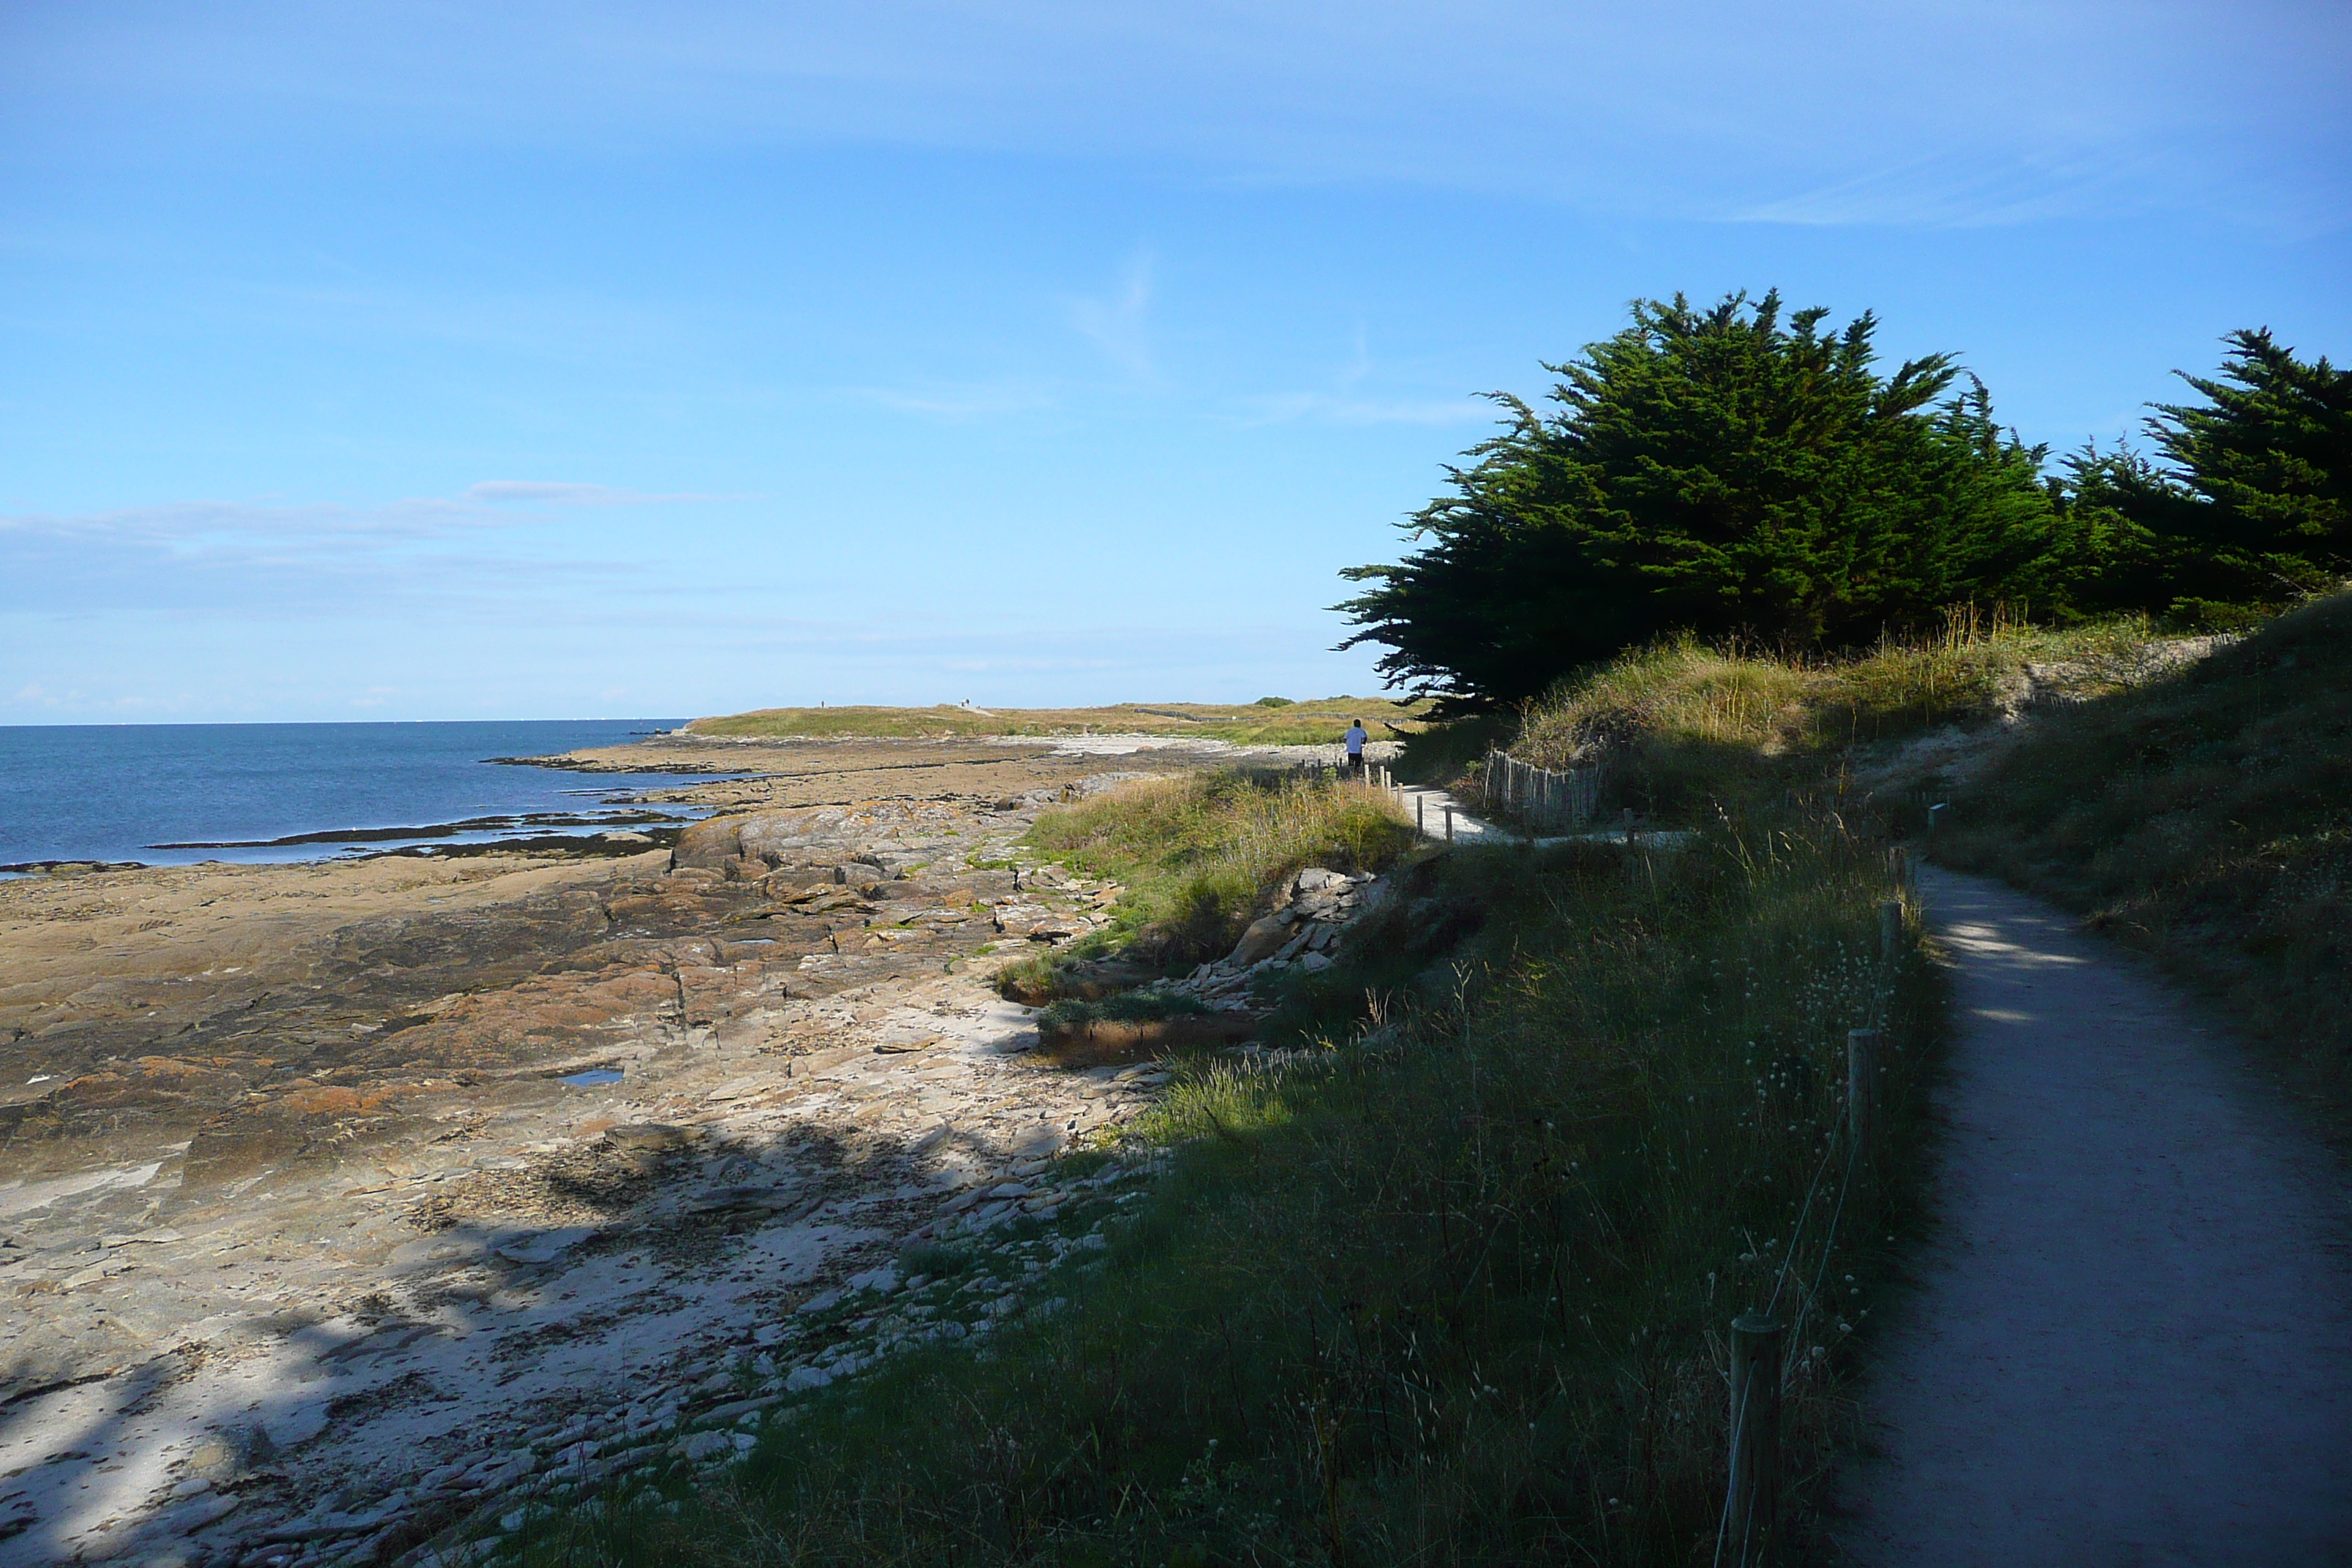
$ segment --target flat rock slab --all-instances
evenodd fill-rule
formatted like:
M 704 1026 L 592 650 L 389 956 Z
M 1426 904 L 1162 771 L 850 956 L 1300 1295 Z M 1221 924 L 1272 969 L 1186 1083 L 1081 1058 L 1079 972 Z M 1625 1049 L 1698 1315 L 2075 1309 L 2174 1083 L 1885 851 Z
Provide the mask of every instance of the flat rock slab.
M 2284 1095 L 2253 1071 L 2251 1057 L 2139 962 L 2085 933 L 2064 913 L 1995 883 L 1923 869 L 1931 924 L 1957 966 L 1955 1050 L 1940 1108 L 1948 1131 L 1939 1184 L 1940 1231 L 1880 1351 L 1862 1404 L 1875 1454 L 1843 1477 L 1833 1536 L 1857 1563 L 1895 1565 L 2257 1565 L 2271 1568 L 2352 1563 L 2352 1231 L 2341 1165 Z

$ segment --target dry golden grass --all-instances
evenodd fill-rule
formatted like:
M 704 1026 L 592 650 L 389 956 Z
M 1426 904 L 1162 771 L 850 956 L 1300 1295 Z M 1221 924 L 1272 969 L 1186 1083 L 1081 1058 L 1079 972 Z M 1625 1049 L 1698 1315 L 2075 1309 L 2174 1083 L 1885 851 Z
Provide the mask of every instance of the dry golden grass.
M 1937 637 L 1885 642 L 1864 654 L 1834 658 L 1789 658 L 1753 648 L 1709 647 L 1686 638 L 1633 652 L 1569 684 L 1526 712 L 1509 750 L 1521 760 L 1549 767 L 1570 767 L 1641 737 L 1731 748 L 1768 756 L 1893 739 L 1946 723 L 1989 720 L 2022 693 L 2028 666 L 2063 667 L 2070 687 L 2095 693 L 2119 688 L 2152 636 L 2144 622 L 2128 619 L 2058 631 L 1963 609 L 1953 613 Z

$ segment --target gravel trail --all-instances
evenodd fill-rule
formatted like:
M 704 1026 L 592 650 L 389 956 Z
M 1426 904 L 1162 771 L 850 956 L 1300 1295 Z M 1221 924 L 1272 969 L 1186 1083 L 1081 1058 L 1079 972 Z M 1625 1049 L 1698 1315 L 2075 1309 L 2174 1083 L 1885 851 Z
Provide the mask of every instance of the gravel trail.
M 1948 1139 L 1939 1184 L 1940 1232 L 1921 1264 L 1917 1293 L 1896 1306 L 1863 1404 L 1872 1454 L 1843 1477 L 1833 1535 L 1859 1564 L 2296 1566 L 2352 1563 L 2352 1221 L 2341 1164 L 2247 1056 L 2141 962 L 2102 942 L 2056 909 L 1995 883 L 1928 869 L 1920 875 L 1933 928 L 1956 965 L 1957 1039 L 1940 1106 Z

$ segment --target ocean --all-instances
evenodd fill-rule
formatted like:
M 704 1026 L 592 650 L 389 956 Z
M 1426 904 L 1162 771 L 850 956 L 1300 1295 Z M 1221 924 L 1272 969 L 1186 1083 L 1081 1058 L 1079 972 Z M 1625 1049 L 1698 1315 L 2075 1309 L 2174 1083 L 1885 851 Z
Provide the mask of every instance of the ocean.
M 482 722 L 0 726 L 0 868 L 65 860 L 188 864 L 205 860 L 283 861 L 321 859 L 415 844 L 466 844 L 551 834 L 584 835 L 606 828 L 690 820 L 702 814 L 688 807 L 632 805 L 631 791 L 709 778 L 709 774 L 598 774 L 488 763 L 492 757 L 553 754 L 677 727 L 675 719 Z

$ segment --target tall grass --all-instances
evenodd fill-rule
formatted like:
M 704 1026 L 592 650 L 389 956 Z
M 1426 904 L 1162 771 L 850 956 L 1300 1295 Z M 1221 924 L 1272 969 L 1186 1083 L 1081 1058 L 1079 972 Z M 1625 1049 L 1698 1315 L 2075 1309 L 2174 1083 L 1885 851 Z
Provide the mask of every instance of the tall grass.
M 1118 939 L 1155 963 L 1190 963 L 1227 952 L 1251 919 L 1264 911 L 1270 890 L 1290 873 L 1315 864 L 1339 870 L 1380 870 L 1405 852 L 1415 837 L 1404 814 L 1385 793 L 1356 786 L 1228 772 L 1139 783 L 1041 817 L 1027 841 L 1032 847 L 1094 875 L 1121 881 L 1127 889 L 1117 914 Z
M 1605 763 L 1615 775 L 1612 801 L 1682 815 L 1786 784 L 1788 770 L 1759 769 L 1758 760 L 1787 760 L 1800 771 L 1818 771 L 1822 753 L 1903 739 L 1942 725 L 1984 721 L 2016 708 L 2035 668 L 2075 690 L 2108 691 L 2133 679 L 2150 634 L 2145 621 L 2128 618 L 2068 629 L 2050 629 L 1963 606 L 1932 637 L 1886 641 L 1860 656 L 1794 658 L 1751 647 L 1707 646 L 1686 637 L 1631 653 L 1568 683 L 1524 713 L 1507 749 L 1520 760 L 1556 768 Z
M 1274 1068 L 1221 1059 L 1189 1070 L 1134 1137 L 1163 1152 L 1170 1173 L 1113 1236 L 1106 1264 L 1067 1285 L 1067 1310 L 999 1336 L 985 1356 L 930 1349 L 812 1400 L 725 1483 L 674 1484 L 669 1504 L 624 1507 L 538 1558 L 572 1563 L 1086 1564 L 1700 1563 L 1711 1562 L 1725 1477 L 1725 1324 L 1768 1302 L 1795 1321 L 1787 1428 L 1799 1510 L 1810 1501 L 1842 1418 L 1839 1394 L 1912 1200 L 1912 1148 L 1935 1039 L 1935 978 L 1908 943 L 1881 963 L 1875 906 L 1891 893 L 1881 854 L 1827 820 L 1717 826 L 1682 854 L 1461 852 L 1404 867 L 1397 898 L 1344 964 L 1361 983 L 1464 900 L 1487 910 L 1480 934 L 1450 949 L 1451 986 L 1378 996 L 1380 1016 Z M 1890 1031 L 1890 1162 L 1860 1161 L 1838 1132 L 1845 1030 L 1875 1022 Z M 1090 844 L 1185 826 L 1181 800 L 1129 798 L 1085 831 Z

